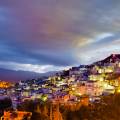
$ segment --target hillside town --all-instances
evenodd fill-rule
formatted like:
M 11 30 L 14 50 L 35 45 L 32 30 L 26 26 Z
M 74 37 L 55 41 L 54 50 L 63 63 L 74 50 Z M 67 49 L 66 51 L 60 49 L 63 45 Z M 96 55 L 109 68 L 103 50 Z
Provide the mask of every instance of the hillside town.
M 59 72 L 54 75 L 47 77 L 37 78 L 39 79 L 25 80 L 26 81 L 21 80 L 17 83 L 10 83 L 2 81 L 0 81 L 0 99 L 4 99 L 6 97 L 10 98 L 12 102 L 13 109 L 17 111 L 17 107 L 27 100 L 27 101 L 34 100 L 32 101 L 39 100 L 41 101 L 41 103 L 49 102 L 54 105 L 58 105 L 56 104 L 63 105 L 72 106 L 77 104 L 77 108 L 79 109 L 81 105 L 83 105 L 87 106 L 90 104 L 95 103 L 99 103 L 101 100 L 102 96 L 105 96 L 117 93 L 120 93 L 120 55 L 118 54 L 113 54 L 111 55 L 105 59 L 97 62 L 90 65 L 81 65 L 77 67 L 73 67 L 68 70 L 65 70 L 61 72 Z M 56 119 L 52 119 L 51 117 L 51 120 L 58 120 Z

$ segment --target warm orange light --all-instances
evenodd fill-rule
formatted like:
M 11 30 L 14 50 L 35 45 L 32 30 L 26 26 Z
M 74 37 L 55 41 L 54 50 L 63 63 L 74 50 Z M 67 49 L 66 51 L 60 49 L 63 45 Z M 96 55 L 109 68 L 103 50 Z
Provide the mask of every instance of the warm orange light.
M 22 120 L 25 115 L 28 115 L 29 119 L 32 115 L 32 113 L 30 112 L 16 111 L 15 112 L 17 116 L 15 119 L 18 120 Z M 9 112 L 4 112 L 4 117 L 3 115 L 4 120 L 6 120 L 10 119 L 14 111 L 12 112 L 11 112 L 7 111 Z

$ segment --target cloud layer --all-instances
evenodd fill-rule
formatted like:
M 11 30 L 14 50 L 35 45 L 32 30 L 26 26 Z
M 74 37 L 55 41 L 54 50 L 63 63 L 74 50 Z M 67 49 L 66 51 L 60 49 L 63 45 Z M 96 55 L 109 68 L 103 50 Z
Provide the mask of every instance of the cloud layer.
M 83 64 L 88 64 L 105 57 L 112 53 L 120 53 L 120 34 L 119 36 L 120 30 L 120 1 L 118 0 L 72 0 L 21 0 L 17 1 L 11 0 L 0 1 L 0 63 L 0 67 L 15 70 L 28 70 L 38 72 L 45 72 L 53 70 L 58 70 L 62 65 L 62 69 L 68 66 Z

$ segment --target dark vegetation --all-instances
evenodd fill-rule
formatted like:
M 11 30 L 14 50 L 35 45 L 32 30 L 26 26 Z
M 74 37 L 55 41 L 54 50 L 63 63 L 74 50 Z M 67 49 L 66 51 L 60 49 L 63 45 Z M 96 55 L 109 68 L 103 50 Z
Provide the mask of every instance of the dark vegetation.
M 10 98 L 3 98 L 5 99 L 1 99 L 0 102 L 0 116 L 2 116 L 5 109 L 6 110 L 11 110 L 12 108 L 12 102 Z
M 89 104 L 89 106 L 81 106 L 79 110 L 72 110 L 72 111 L 65 107 L 61 106 L 60 107 L 60 113 L 62 114 L 63 120 L 120 120 L 120 94 L 114 94 L 116 95 L 111 95 L 102 97 L 100 103 Z M 31 120 L 50 120 L 49 116 L 50 110 L 50 105 L 52 105 L 48 102 L 49 103 L 42 103 L 38 100 L 39 101 L 27 101 L 22 104 L 19 107 L 18 105 L 18 110 L 22 110 L 30 112 L 32 112 L 32 116 Z M 11 107 L 12 103 L 11 104 L 11 100 L 7 99 L 6 98 L 3 102 L 1 99 L 0 104 L 0 111 L 2 111 L 7 108 Z
M 100 103 L 96 103 L 92 104 L 87 107 L 83 106 L 77 111 L 67 111 L 66 120 L 120 120 L 120 94 L 115 94 L 117 95 L 112 95 L 103 97 L 101 102 Z

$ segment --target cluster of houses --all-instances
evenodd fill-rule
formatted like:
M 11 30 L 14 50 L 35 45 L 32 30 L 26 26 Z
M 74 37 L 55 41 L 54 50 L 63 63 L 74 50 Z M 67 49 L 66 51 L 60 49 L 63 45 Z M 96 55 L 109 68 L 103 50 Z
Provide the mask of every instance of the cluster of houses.
M 94 63 L 90 65 L 81 65 L 78 67 L 73 67 L 67 71 L 63 71 L 49 77 L 45 77 L 38 79 L 29 80 L 23 81 L 18 82 L 20 83 L 15 84 L 15 86 L 9 89 L 8 89 L 7 93 L 11 98 L 14 101 L 23 101 L 27 99 L 33 99 L 31 100 L 40 99 L 43 101 L 48 101 L 46 100 L 55 101 L 61 101 L 62 103 L 69 102 L 77 102 L 83 100 L 81 99 L 87 96 L 90 100 L 95 97 L 99 97 L 103 95 L 113 94 L 116 92 L 120 92 L 120 55 L 118 54 L 112 54 L 112 55 L 105 59 L 101 61 Z
M 88 96 L 90 99 L 94 97 L 98 97 L 104 95 L 113 94 L 116 92 L 120 92 L 120 85 L 119 81 L 120 71 L 120 55 L 116 54 L 112 54 L 111 56 L 101 61 L 94 63 L 90 65 L 81 65 L 78 67 L 73 67 L 70 69 L 66 71 L 63 71 L 47 78 L 47 77 L 40 79 L 36 79 L 32 80 L 20 81 L 18 84 L 17 83 L 13 89 L 9 90 L 9 95 L 15 93 L 14 97 L 12 97 L 14 100 L 22 98 L 20 99 L 23 101 L 27 99 L 42 99 L 40 100 L 45 101 L 49 100 L 54 101 L 58 100 L 64 103 L 65 102 L 71 101 L 76 102 L 80 101 L 83 97 Z M 16 97 L 17 95 L 17 99 Z

